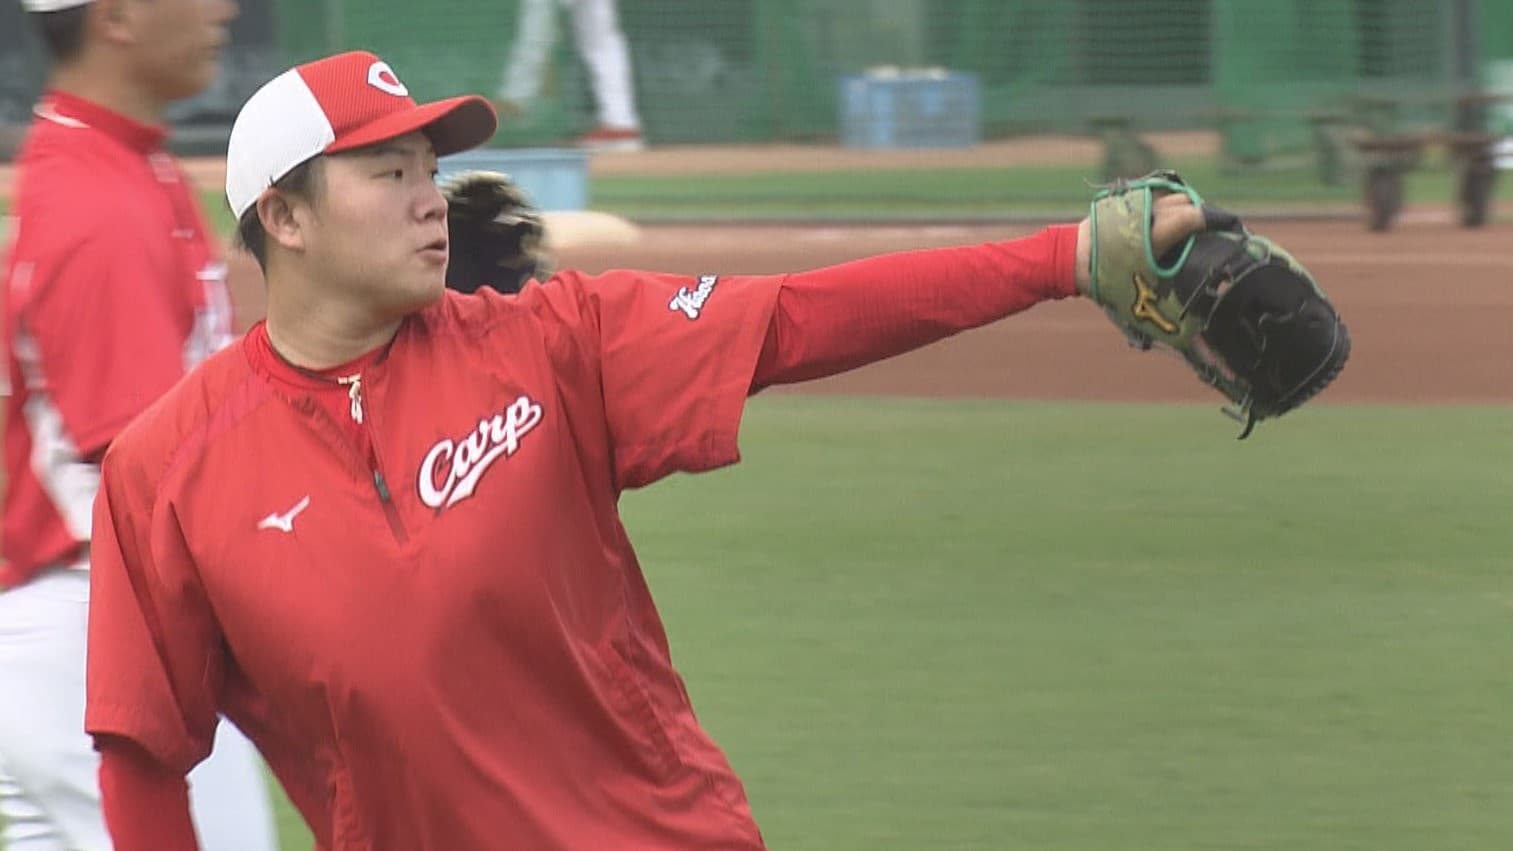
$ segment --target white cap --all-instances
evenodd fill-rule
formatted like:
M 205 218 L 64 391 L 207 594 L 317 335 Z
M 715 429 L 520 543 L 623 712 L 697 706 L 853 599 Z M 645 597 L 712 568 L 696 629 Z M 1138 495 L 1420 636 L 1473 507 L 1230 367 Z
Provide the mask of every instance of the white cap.
M 234 215 L 239 219 L 273 183 L 313 156 L 359 148 L 425 129 L 438 156 L 461 152 L 485 143 L 497 130 L 497 118 L 489 101 L 477 96 L 456 97 L 418 105 L 387 63 L 370 53 L 354 50 L 292 68 L 260 87 L 242 107 L 232 127 L 227 150 L 226 196 Z
M 24 10 L 30 12 L 48 12 L 59 11 L 87 4 L 94 0 L 21 0 L 21 4 Z

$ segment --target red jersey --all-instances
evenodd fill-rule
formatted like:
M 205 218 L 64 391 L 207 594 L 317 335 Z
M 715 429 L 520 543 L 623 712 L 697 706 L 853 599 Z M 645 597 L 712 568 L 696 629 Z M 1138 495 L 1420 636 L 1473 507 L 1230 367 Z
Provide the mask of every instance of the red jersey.
M 737 428 L 753 386 L 812 377 L 904 350 L 1070 292 L 1076 229 L 1053 229 L 1026 241 L 881 258 L 790 277 L 681 277 L 621 271 L 590 279 L 570 272 L 514 295 L 448 293 L 442 302 L 403 320 L 391 344 L 360 362 L 360 392 L 285 364 L 257 326 L 241 344 L 212 358 L 129 427 L 109 449 L 95 515 L 86 728 L 106 744 L 107 784 L 160 782 L 113 758 L 112 737 L 128 738 L 177 775 L 207 755 L 219 709 L 255 742 L 328 851 L 544 849 L 757 849 L 763 846 L 741 783 L 697 721 L 616 506 L 621 493 L 679 471 L 702 471 L 738 461 Z M 121 831 L 153 832 L 128 811 Z M 105 802 L 132 800 L 128 789 L 110 794 Z
M 118 432 L 195 364 L 231 340 L 231 321 L 224 266 L 215 253 L 192 189 L 175 160 L 163 149 L 164 133 L 66 93 L 50 93 L 37 104 L 34 121 L 20 151 L 13 240 L 3 272 L 3 314 L 8 397 L 4 448 L 6 489 L 1 530 L 7 563 L 0 566 L 0 586 L 20 584 L 45 566 L 81 559 L 90 537 L 90 514 L 99 476 L 97 458 Z

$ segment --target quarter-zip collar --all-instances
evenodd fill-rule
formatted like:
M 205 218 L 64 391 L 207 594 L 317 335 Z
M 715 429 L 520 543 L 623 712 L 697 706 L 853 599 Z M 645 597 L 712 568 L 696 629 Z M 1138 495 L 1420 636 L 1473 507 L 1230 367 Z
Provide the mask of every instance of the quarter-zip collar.
M 244 337 L 244 351 L 253 369 L 266 377 L 291 396 L 307 395 L 312 392 L 327 391 L 334 385 L 346 387 L 352 383 L 352 376 L 369 376 L 379 372 L 393 344 L 392 340 L 343 364 L 320 370 L 307 369 L 291 363 L 276 351 L 267 332 L 266 321 L 259 321 Z

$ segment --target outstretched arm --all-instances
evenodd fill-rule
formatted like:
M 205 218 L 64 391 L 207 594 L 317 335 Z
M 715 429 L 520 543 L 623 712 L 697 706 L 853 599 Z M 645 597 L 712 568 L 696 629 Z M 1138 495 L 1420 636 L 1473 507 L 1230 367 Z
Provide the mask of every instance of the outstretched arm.
M 890 357 L 1005 317 L 1045 300 L 1063 298 L 1085 291 L 1088 277 L 1090 228 L 1087 219 L 1076 225 L 1052 226 L 1028 237 L 1004 242 L 888 254 L 788 276 L 782 286 L 752 384 L 754 391 L 770 385 L 818 379 Z M 1202 214 L 1184 195 L 1161 198 L 1154 211 L 1153 240 L 1162 253 L 1204 226 Z

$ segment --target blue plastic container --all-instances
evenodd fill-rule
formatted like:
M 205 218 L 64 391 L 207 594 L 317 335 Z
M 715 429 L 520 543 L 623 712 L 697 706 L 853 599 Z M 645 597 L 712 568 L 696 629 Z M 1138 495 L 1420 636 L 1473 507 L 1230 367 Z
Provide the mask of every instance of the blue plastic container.
M 839 82 L 839 95 L 841 138 L 843 146 L 858 148 L 963 148 L 975 146 L 981 138 L 980 82 L 976 74 L 937 71 L 843 76 Z
M 477 149 L 440 158 L 438 166 L 442 178 L 461 171 L 484 170 L 506 173 L 526 192 L 539 209 L 549 211 L 586 210 L 588 203 L 588 152 L 574 149 Z

